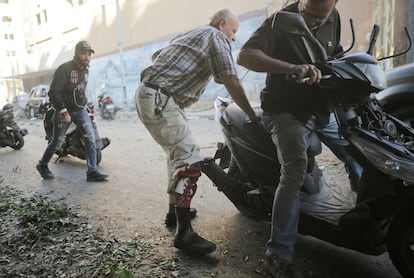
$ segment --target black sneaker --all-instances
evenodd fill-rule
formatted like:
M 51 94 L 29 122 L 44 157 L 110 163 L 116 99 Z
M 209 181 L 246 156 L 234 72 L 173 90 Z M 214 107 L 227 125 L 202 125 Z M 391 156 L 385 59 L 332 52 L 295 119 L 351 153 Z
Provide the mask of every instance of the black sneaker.
M 175 212 L 173 213 L 168 213 L 166 214 L 165 223 L 166 227 L 175 227 L 176 225 L 176 217 Z M 190 208 L 189 213 L 189 218 L 192 219 L 196 217 L 197 215 L 197 210 L 194 208 Z
M 36 168 L 40 174 L 44 179 L 54 179 L 54 175 L 53 174 L 49 169 L 47 164 L 45 165 L 43 165 L 39 163 L 36 166 Z
M 101 173 L 97 170 L 96 171 L 90 172 L 87 173 L 87 181 L 105 181 L 108 177 L 108 175 Z
M 266 256 L 264 263 L 264 266 L 266 270 L 272 277 L 277 278 L 304 278 L 303 274 L 298 271 L 294 266 L 292 263 L 284 262 L 286 261 L 281 260 L 275 256 Z
M 180 239 L 176 237 L 175 236 L 174 243 L 174 247 L 178 248 L 179 249 L 192 255 L 205 255 L 211 253 L 216 250 L 216 245 L 212 242 L 205 239 L 200 236 L 195 232 L 193 231 L 189 231 L 184 237 Z

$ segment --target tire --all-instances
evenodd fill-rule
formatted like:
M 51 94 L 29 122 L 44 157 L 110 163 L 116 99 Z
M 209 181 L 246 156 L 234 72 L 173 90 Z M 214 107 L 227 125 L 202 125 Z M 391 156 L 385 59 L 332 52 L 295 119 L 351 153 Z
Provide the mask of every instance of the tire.
M 109 120 L 114 120 L 114 113 L 112 112 L 108 112 L 109 115 L 108 116 Z
M 237 203 L 233 202 L 237 209 L 244 215 L 248 217 L 270 221 L 272 207 L 273 197 L 273 193 L 268 191 L 266 188 L 258 189 L 251 185 L 243 176 L 239 167 L 237 163 L 233 157 L 231 157 L 229 165 L 228 174 L 230 177 L 241 182 L 242 182 L 243 186 L 233 193 L 238 198 L 235 198 L 236 202 Z
M 97 165 L 101 162 L 102 158 L 102 153 L 101 149 L 96 149 L 96 159 Z
M 409 125 L 413 128 L 414 128 L 414 105 L 409 105 L 411 106 L 407 106 L 395 109 L 394 111 L 391 111 L 387 112 L 394 116 L 403 121 Z
M 233 157 L 231 157 L 230 160 L 229 164 L 228 175 L 234 179 L 239 180 L 241 180 L 240 175 L 241 173 L 238 165 L 237 164 L 237 163 Z
M 36 113 L 35 114 L 35 109 L 32 107 L 31 106 L 28 110 L 28 118 L 31 119 L 35 117 Z
M 12 136 L 13 145 L 9 146 L 15 150 L 20 150 L 24 145 L 24 139 L 22 135 L 17 131 L 11 131 L 10 134 L 11 138 Z
M 394 265 L 403 277 L 407 278 L 410 277 L 414 277 L 414 223 L 412 220 L 412 216 L 414 213 L 414 211 L 409 211 L 399 215 L 392 221 L 388 235 L 387 242 L 387 246 L 389 255 Z

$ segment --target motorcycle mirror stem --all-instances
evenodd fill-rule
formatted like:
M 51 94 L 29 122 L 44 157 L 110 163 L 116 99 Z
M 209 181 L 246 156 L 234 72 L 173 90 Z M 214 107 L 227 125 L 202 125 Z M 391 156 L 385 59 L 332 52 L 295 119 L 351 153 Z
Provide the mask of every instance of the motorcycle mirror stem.
M 355 31 L 354 27 L 353 20 L 351 17 L 349 20 L 350 24 L 352 39 L 351 44 L 348 48 L 348 49 L 341 52 L 333 56 L 332 55 L 332 59 L 334 59 L 342 56 L 350 51 L 354 47 L 355 41 Z
M 404 27 L 404 30 L 408 40 L 408 47 L 406 49 L 399 53 L 383 57 L 378 59 L 378 61 L 385 60 L 391 58 L 397 57 L 405 54 L 410 50 L 412 46 L 412 42 L 411 37 L 408 31 L 407 27 Z

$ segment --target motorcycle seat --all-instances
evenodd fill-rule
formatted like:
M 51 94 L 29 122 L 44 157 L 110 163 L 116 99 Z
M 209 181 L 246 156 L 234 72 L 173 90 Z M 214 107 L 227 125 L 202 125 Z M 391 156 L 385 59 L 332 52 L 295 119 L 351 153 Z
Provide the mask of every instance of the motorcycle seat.
M 250 122 L 248 117 L 236 104 L 232 103 L 226 109 L 223 114 L 221 119 L 228 128 L 231 128 L 234 133 L 245 141 L 249 143 L 262 153 L 266 153 L 272 157 L 277 157 L 277 152 L 270 135 L 265 128 L 262 122 L 256 123 Z M 260 107 L 254 108 L 257 115 L 260 117 L 262 113 L 262 111 Z
M 249 124 L 249 117 L 235 104 L 233 103 L 228 106 L 223 114 L 222 118 L 227 125 L 231 125 L 235 127 L 239 132 L 240 137 L 244 137 L 253 144 L 259 149 L 267 153 L 272 155 L 276 155 L 276 148 L 272 140 L 269 132 L 265 128 L 262 121 L 258 124 Z M 315 131 L 310 134 L 310 145 L 307 151 L 308 157 L 312 157 L 317 155 L 322 152 L 322 145 L 319 137 Z M 256 116 L 261 117 L 263 112 L 260 107 L 255 107 Z

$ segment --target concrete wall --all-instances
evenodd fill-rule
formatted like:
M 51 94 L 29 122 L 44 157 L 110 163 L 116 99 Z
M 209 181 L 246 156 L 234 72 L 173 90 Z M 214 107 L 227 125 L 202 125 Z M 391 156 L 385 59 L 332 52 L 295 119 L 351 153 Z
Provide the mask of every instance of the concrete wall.
M 258 0 L 211 0 L 207 1 L 203 0 L 151 0 L 143 1 L 119 0 L 123 43 L 125 50 L 136 48 L 157 41 L 163 40 L 170 37 L 175 34 L 200 26 L 207 24 L 210 17 L 214 12 L 224 7 L 228 7 L 235 11 L 238 15 L 242 15 L 256 11 L 265 10 L 271 5 L 281 6 L 282 1 Z M 101 7 L 101 11 L 96 12 L 90 28 L 91 32 L 87 36 L 91 42 L 95 45 L 97 52 L 97 56 L 102 55 L 106 55 L 117 50 L 117 23 L 115 19 L 116 10 L 115 2 Z
M 82 5 L 71 4 L 65 0 L 14 0 L 22 3 L 23 10 L 25 45 L 30 52 L 20 56 L 16 62 L 17 76 L 23 79 L 25 91 L 39 83 L 50 83 L 55 68 L 64 61 L 71 59 L 75 43 L 80 39 L 88 39 L 97 53 L 93 56 L 89 89 L 90 97 L 94 98 L 105 87 L 119 97 L 120 75 L 121 71 L 119 50 L 118 46 L 122 41 L 128 98 L 131 99 L 136 85 L 139 81 L 139 72 L 150 62 L 149 57 L 153 51 L 167 43 L 171 37 L 178 33 L 206 24 L 213 13 L 224 7 L 230 8 L 239 14 L 242 24 L 233 50 L 236 57 L 238 49 L 267 15 L 281 9 L 286 0 L 201 0 L 119 0 L 120 28 L 118 29 L 116 0 L 87 1 Z M 351 43 L 349 18 L 353 19 L 355 28 L 356 42 L 351 52 L 366 51 L 372 26 L 373 1 L 344 0 L 337 2 L 342 20 L 342 43 L 346 49 Z M 402 26 L 407 25 L 407 20 L 412 20 L 408 13 L 407 5 L 413 6 L 413 0 L 397 0 L 395 36 L 401 37 Z M 250 96 L 255 97 L 263 81 L 264 74 L 248 73 L 245 78 Z M 48 18 L 47 24 L 37 25 L 34 15 L 47 9 Z M 213 96 L 223 90 L 211 85 L 213 93 L 207 95 Z M 239 72 L 243 77 L 247 70 L 240 67 Z
M 232 9 L 241 16 L 241 24 L 236 43 L 233 45 L 234 57 L 236 57 L 241 46 L 268 15 L 281 8 L 286 1 L 254 2 L 244 1 L 212 1 L 203 6 L 204 1 L 195 1 L 190 4 L 191 8 L 185 10 L 184 0 L 167 2 L 151 1 L 151 5 L 143 7 L 131 2 L 126 3 L 123 7 L 122 18 L 125 64 L 127 101 L 131 104 L 135 89 L 139 81 L 139 72 L 150 63 L 150 57 L 153 52 L 166 44 L 172 35 L 198 26 L 205 25 L 210 15 L 215 11 L 225 6 Z M 91 33 L 90 40 L 96 47 L 97 52 L 92 63 L 89 87 L 90 98 L 94 99 L 104 91 L 112 96 L 118 103 L 122 102 L 119 55 L 116 50 L 116 40 L 109 41 L 104 45 L 94 42 L 102 39 L 101 34 Z M 367 17 L 367 11 L 372 10 L 371 1 L 346 0 L 339 2 L 338 7 L 342 17 L 343 41 L 345 49 L 351 44 L 352 39 L 349 22 L 349 18 L 353 18 L 356 36 L 356 43 L 351 52 L 366 51 L 372 24 L 371 16 Z M 238 67 L 238 71 L 242 79 L 248 95 L 250 99 L 258 99 L 259 93 L 264 86 L 265 74 L 251 72 L 242 67 Z M 223 86 L 211 82 L 201 99 L 210 101 L 219 95 L 228 95 Z M 114 24 L 104 29 L 116 32 Z M 193 10 L 198 12 L 190 13 L 183 11 Z M 142 12 L 139 17 L 136 11 Z M 108 14 L 107 10 L 101 14 Z M 125 21 L 129 27 L 125 28 Z M 358 9 L 353 8 L 358 5 Z
M 368 49 L 368 41 L 371 30 L 373 25 L 372 20 L 372 1 L 348 0 L 343 0 L 338 2 L 337 7 L 339 11 L 341 16 L 342 34 L 341 42 L 345 49 L 350 45 L 352 40 L 350 24 L 349 20 L 352 19 L 353 21 L 355 32 L 355 37 L 356 41 L 351 53 L 365 51 Z

